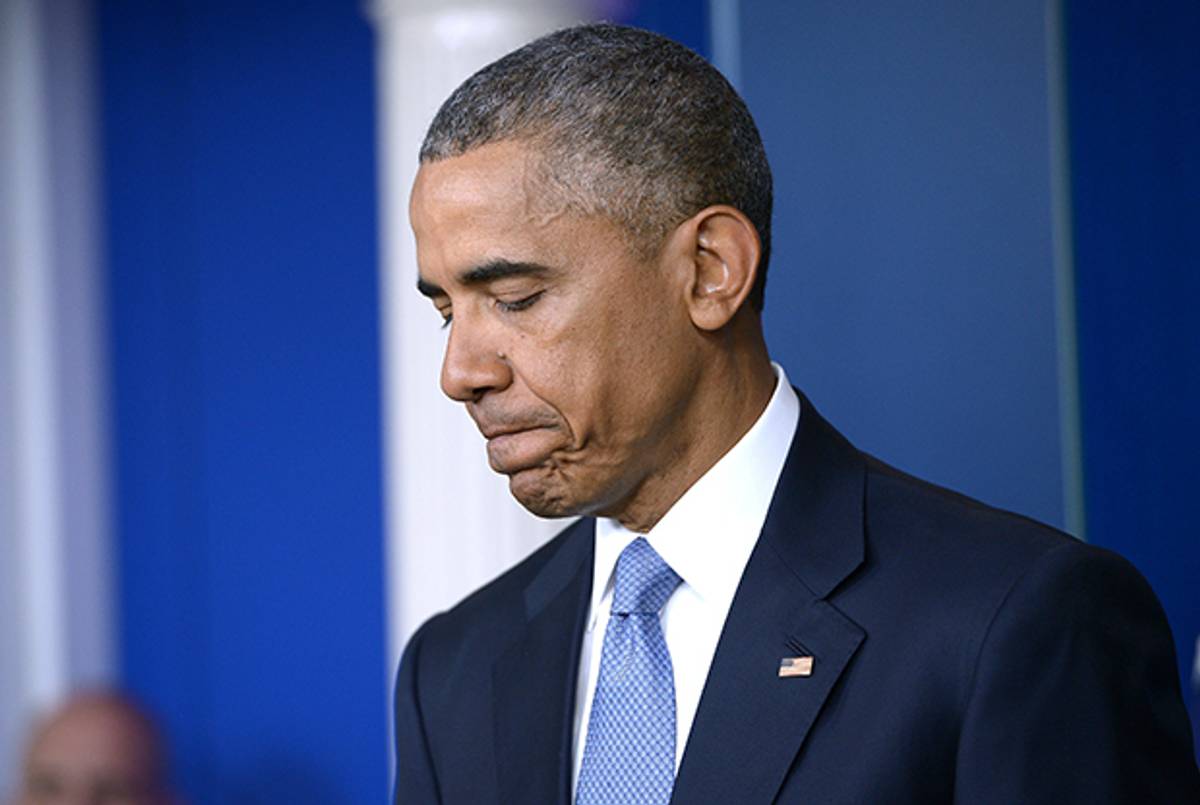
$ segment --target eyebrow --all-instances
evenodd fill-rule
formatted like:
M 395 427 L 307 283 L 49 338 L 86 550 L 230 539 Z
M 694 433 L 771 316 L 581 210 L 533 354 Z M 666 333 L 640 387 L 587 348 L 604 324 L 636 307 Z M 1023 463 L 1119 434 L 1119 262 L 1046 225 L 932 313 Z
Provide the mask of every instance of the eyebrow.
M 496 259 L 464 271 L 458 277 L 458 283 L 467 286 L 478 286 L 504 278 L 530 276 L 541 277 L 551 273 L 551 268 L 542 264 L 527 262 Z M 427 297 L 445 296 L 447 292 L 440 286 L 419 277 L 417 283 L 417 291 Z

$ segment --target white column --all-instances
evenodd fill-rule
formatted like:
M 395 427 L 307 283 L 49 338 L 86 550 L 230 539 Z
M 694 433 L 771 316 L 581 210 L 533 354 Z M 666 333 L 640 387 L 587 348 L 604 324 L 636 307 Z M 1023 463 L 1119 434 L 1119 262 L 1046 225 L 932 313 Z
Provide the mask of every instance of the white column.
M 509 496 L 506 480 L 487 468 L 483 441 L 461 406 L 443 397 L 437 383 L 445 335 L 429 302 L 416 293 L 417 272 L 414 241 L 408 224 L 407 203 L 425 130 L 441 102 L 470 74 L 496 58 L 543 33 L 579 21 L 584 15 L 570 2 L 547 0 L 429 3 L 418 0 L 380 0 L 370 9 L 377 35 L 380 179 L 382 344 L 383 358 L 389 637 L 389 676 L 410 633 L 432 613 L 445 609 L 525 555 L 566 524 L 534 519 Z
M 86 0 L 40 3 L 35 0 L 5 0 L 0 3 L 0 245 L 0 794 L 12 785 L 17 756 L 30 718 L 74 687 L 110 681 L 114 667 L 107 490 L 105 345 L 96 206 L 94 75 L 90 5 Z

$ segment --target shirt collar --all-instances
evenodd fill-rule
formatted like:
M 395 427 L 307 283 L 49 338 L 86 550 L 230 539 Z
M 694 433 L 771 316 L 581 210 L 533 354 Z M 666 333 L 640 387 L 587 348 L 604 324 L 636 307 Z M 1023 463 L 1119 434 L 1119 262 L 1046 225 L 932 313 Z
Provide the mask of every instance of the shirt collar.
M 695 482 L 646 535 L 632 532 L 611 518 L 596 519 L 595 557 L 591 615 L 593 624 L 602 599 L 610 587 L 617 559 L 626 546 L 639 536 L 645 536 L 653 548 L 703 601 L 727 605 L 731 601 L 764 522 L 800 416 L 800 402 L 780 365 L 772 363 L 777 379 L 773 394 L 762 414 L 744 436 L 699 479 Z

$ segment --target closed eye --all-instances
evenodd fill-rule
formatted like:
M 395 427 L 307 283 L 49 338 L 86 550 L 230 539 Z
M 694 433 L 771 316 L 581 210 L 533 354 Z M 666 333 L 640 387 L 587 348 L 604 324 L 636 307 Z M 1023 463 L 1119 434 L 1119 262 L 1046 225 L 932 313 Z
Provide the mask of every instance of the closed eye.
M 517 312 L 522 311 L 532 306 L 543 295 L 544 291 L 539 291 L 530 295 L 514 301 L 497 300 L 497 307 L 504 312 Z

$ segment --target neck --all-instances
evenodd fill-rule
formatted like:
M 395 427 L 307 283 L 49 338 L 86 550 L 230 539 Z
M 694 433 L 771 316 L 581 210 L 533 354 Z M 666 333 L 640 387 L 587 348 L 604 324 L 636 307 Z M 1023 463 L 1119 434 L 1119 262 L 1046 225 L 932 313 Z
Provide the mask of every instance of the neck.
M 663 446 L 659 466 L 651 467 L 642 483 L 613 511 L 601 513 L 617 520 L 625 527 L 635 532 L 646 533 L 662 518 L 687 490 L 727 453 L 749 430 L 762 414 L 770 400 L 776 381 L 765 346 L 759 338 L 759 348 L 733 352 L 723 351 L 701 368 L 697 383 L 678 427 L 672 429 L 672 437 Z

